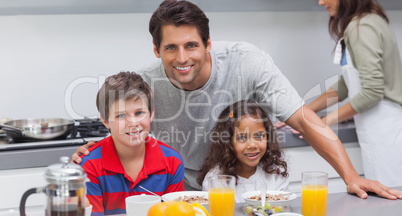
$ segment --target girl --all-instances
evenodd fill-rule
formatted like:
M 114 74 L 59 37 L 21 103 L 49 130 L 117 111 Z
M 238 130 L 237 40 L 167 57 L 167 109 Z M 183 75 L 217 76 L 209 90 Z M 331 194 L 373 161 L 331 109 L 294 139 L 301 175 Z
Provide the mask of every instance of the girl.
M 289 185 L 287 165 L 283 158 L 283 154 L 278 145 L 272 123 L 269 119 L 268 115 L 256 102 L 250 101 L 241 101 L 229 106 L 222 111 L 214 128 L 211 134 L 211 141 L 212 143 L 209 155 L 206 159 L 201 169 L 197 180 L 198 184 L 202 185 L 203 190 L 208 190 L 208 177 L 219 174 L 232 175 L 236 177 L 237 181 L 235 192 L 235 198 L 236 202 L 244 202 L 241 196 L 242 193 L 249 191 L 259 190 L 262 182 L 265 182 L 269 190 L 276 190 L 289 191 Z

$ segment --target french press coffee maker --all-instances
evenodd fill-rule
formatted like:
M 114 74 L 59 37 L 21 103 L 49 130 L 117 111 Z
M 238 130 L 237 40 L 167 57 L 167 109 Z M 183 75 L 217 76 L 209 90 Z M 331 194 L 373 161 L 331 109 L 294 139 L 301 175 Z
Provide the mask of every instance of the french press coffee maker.
M 86 174 L 82 167 L 78 165 L 69 163 L 69 157 L 61 157 L 59 163 L 48 166 L 45 172 L 44 177 L 48 183 L 48 186 L 37 188 L 32 188 L 26 191 L 23 195 L 20 204 L 20 216 L 26 216 L 25 211 L 25 204 L 29 195 L 36 193 L 45 193 L 47 197 L 47 202 L 45 208 L 45 216 L 84 216 L 85 212 L 85 203 L 86 189 L 85 185 L 86 179 Z

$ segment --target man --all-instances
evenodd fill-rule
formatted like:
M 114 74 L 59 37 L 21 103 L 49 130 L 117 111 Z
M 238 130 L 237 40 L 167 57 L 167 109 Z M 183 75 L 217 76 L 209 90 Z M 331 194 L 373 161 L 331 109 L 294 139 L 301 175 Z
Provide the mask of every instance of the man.
M 149 29 L 153 39 L 155 56 L 161 60 L 145 67 L 139 73 L 154 91 L 155 99 L 155 118 L 151 127 L 154 136 L 158 139 L 179 151 L 183 158 L 185 169 L 185 183 L 194 188 L 199 188 L 196 182 L 197 172 L 208 153 L 209 147 L 209 141 L 213 135 L 209 133 L 214 125 L 220 112 L 228 105 L 241 100 L 249 99 L 257 101 L 270 113 L 300 132 L 319 154 L 330 163 L 343 179 L 347 185 L 348 192 L 355 193 L 362 198 L 367 198 L 367 191 L 371 191 L 390 199 L 402 198 L 401 192 L 384 186 L 378 182 L 364 179 L 357 174 L 337 136 L 316 114 L 306 107 L 296 91 L 275 65 L 267 53 L 248 43 L 217 42 L 212 44 L 209 35 L 209 20 L 201 10 L 195 5 L 186 1 L 167 0 L 163 2 L 151 17 Z M 78 155 L 82 153 L 87 154 L 86 147 L 91 146 L 92 142 L 79 148 L 72 158 L 77 164 L 81 161 Z

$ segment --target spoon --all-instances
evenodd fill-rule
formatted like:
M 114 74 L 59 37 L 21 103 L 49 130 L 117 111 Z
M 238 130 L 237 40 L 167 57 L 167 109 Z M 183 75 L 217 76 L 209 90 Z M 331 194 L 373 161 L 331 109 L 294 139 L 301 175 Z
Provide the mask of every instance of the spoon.
M 266 195 L 267 187 L 264 181 L 261 185 L 261 205 L 264 209 L 265 207 Z
M 163 202 L 168 201 L 170 201 L 157 194 L 145 188 L 140 185 L 139 187 L 147 192 L 148 192 L 156 196 L 159 196 Z

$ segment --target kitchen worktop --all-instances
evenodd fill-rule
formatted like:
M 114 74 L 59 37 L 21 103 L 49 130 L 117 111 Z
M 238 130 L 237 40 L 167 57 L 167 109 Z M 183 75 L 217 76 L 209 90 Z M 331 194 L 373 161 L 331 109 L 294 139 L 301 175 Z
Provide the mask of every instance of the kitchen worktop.
M 303 139 L 300 139 L 298 135 L 292 133 L 290 126 L 285 126 L 287 127 L 276 129 L 278 140 L 282 148 L 296 147 L 309 146 L 309 143 Z M 354 123 L 353 121 L 347 121 L 339 124 L 337 124 L 331 127 L 331 128 L 338 136 L 341 142 L 344 143 L 356 142 L 358 141 Z
M 391 216 L 398 216 L 402 215 L 402 199 L 394 200 L 390 200 L 380 197 L 376 195 L 371 195 L 366 199 L 360 199 L 358 196 L 349 194 L 345 192 L 341 193 L 336 193 L 328 194 L 327 216 L 376 216 L 380 215 Z M 301 197 L 297 197 L 295 201 L 291 204 L 291 212 L 300 213 L 301 215 Z M 245 204 L 244 203 L 236 204 L 236 209 L 235 216 L 242 216 L 246 215 L 242 212 L 242 209 Z M 402 190 L 402 186 L 394 187 L 395 189 Z

